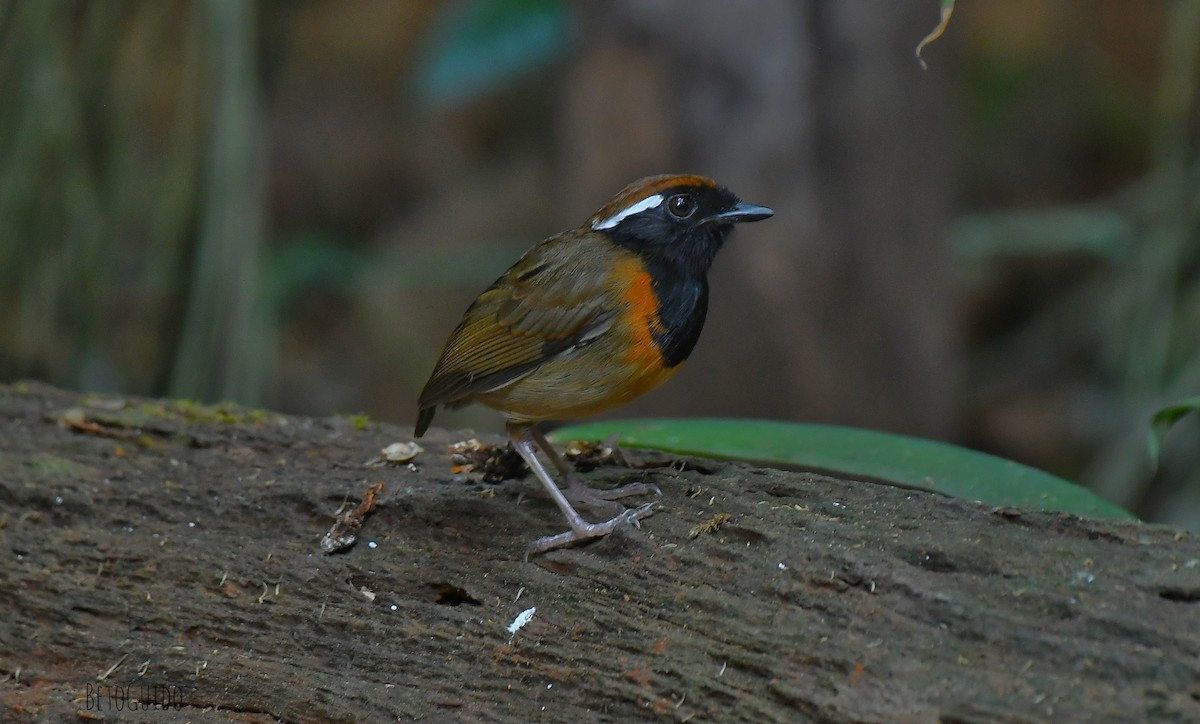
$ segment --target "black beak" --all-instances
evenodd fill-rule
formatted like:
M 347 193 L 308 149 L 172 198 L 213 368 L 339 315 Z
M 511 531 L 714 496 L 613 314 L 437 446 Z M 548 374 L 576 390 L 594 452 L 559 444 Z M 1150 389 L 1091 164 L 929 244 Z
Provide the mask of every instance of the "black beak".
M 718 223 L 753 222 L 768 219 L 774 215 L 773 209 L 743 202 L 738 202 L 735 206 L 724 212 L 709 217 L 708 221 Z

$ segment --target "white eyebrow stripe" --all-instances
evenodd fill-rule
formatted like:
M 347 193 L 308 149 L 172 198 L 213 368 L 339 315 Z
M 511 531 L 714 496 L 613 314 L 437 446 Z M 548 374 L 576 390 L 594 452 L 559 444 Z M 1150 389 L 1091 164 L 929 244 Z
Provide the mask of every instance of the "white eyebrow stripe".
M 592 230 L 602 230 L 612 228 L 628 217 L 656 207 L 663 202 L 664 198 L 662 194 L 655 194 L 640 201 L 605 219 L 593 223 Z

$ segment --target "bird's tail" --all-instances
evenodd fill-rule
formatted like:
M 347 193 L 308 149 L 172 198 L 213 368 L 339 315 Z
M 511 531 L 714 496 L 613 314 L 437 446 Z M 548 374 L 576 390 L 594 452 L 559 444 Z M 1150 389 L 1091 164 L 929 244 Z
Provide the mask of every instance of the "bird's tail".
M 429 427 L 433 419 L 436 410 L 436 406 L 420 407 L 414 432 L 414 436 L 418 438 L 422 437 Z

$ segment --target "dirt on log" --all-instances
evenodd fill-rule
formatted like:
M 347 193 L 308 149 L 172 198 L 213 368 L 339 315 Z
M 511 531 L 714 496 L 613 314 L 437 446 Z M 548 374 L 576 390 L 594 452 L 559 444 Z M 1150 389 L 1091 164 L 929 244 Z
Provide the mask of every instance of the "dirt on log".
M 410 441 L 411 429 L 346 417 L 307 419 L 236 408 L 69 393 L 31 382 L 0 388 L 0 677 L 0 720 L 373 721 L 418 718 L 476 721 L 1093 721 L 1200 720 L 1200 543 L 1191 535 L 1158 526 L 1004 509 L 863 482 L 651 453 L 631 453 L 633 467 L 600 467 L 583 475 L 595 487 L 643 479 L 661 486 L 660 510 L 641 525 L 589 544 L 523 560 L 527 542 L 565 527 L 555 506 L 537 493 L 532 477 L 489 483 L 453 463 L 447 445 L 474 435 L 434 430 L 412 464 L 365 465 L 390 443 Z M 340 515 L 346 538 L 361 520 L 357 544 L 331 555 L 321 545 Z

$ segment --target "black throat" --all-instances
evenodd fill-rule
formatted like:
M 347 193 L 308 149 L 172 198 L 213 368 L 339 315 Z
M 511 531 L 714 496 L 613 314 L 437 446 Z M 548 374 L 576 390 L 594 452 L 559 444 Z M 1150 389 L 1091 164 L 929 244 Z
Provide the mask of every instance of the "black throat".
M 668 244 L 648 244 L 643 240 L 621 233 L 622 229 L 614 229 L 609 235 L 614 242 L 640 256 L 651 278 L 661 325 L 653 337 L 663 356 L 664 363 L 668 368 L 678 366 L 692 353 L 706 320 L 709 292 L 707 273 L 731 228 L 728 224 L 693 228 L 685 239 L 678 239 Z
M 653 259 L 646 262 L 659 308 L 659 318 L 662 326 L 651 334 L 662 354 L 665 366 L 671 368 L 680 364 L 691 354 L 697 342 L 706 319 L 709 291 L 706 274 L 690 274 L 662 260 Z

